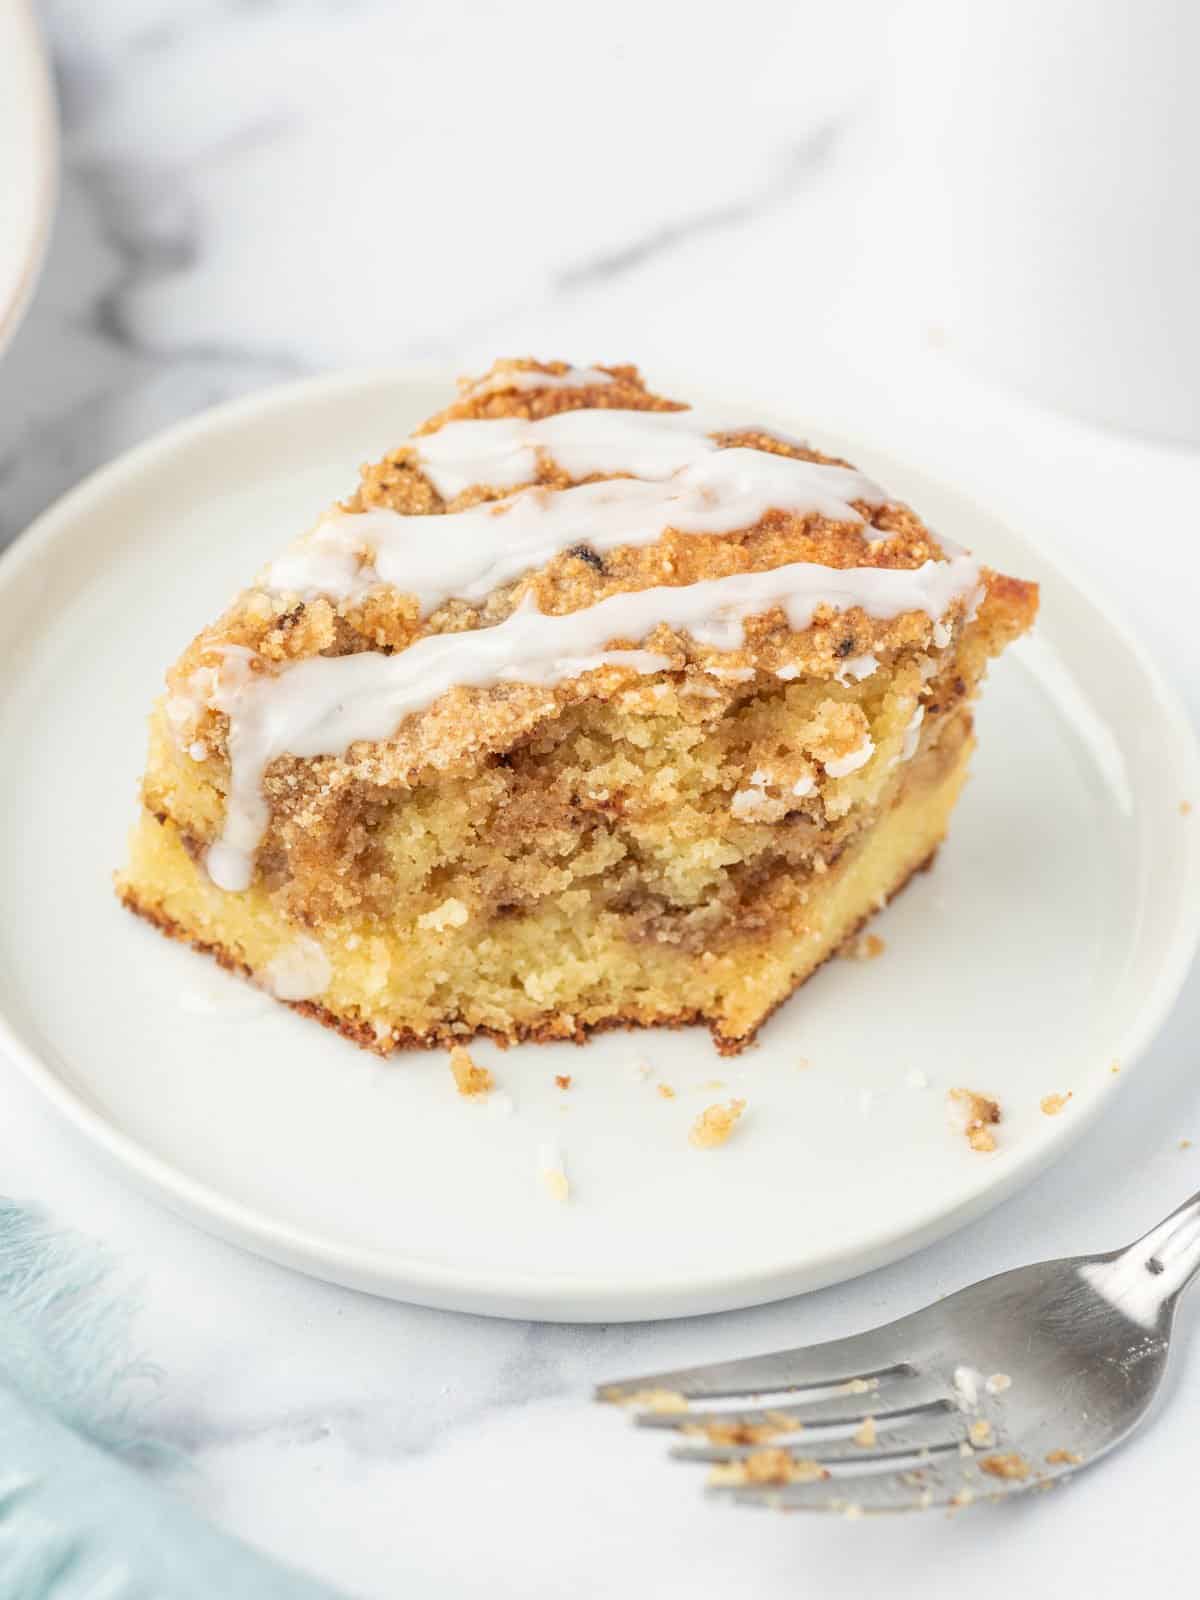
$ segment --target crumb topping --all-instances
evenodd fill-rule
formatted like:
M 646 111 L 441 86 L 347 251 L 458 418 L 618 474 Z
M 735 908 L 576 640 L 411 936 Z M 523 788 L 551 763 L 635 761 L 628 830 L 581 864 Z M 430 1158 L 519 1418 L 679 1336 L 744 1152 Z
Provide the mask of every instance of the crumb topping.
M 914 512 L 899 504 L 854 505 L 864 524 L 776 511 L 735 533 L 682 533 L 668 529 L 654 544 L 607 551 L 602 557 L 579 544 L 479 601 L 450 600 L 423 618 L 412 596 L 387 588 L 342 601 L 251 587 L 216 624 L 199 635 L 168 676 L 181 760 L 190 747 L 207 752 L 198 766 L 219 800 L 228 779 L 228 720 L 212 682 L 232 668 L 254 677 L 312 657 L 402 651 L 428 635 L 490 628 L 526 603 L 548 616 L 563 615 L 641 589 L 761 572 L 799 561 L 840 568 L 916 569 L 944 552 Z M 361 782 L 411 785 L 415 773 L 510 747 L 581 699 L 613 698 L 629 691 L 627 668 L 615 668 L 557 685 L 504 684 L 456 693 L 409 718 L 393 739 L 335 757 L 277 761 L 266 786 L 271 809 L 305 828 Z M 644 642 L 679 671 L 700 715 L 710 694 L 717 714 L 763 674 L 788 679 L 801 675 L 852 687 L 846 664 L 894 659 L 897 651 L 938 652 L 932 631 L 944 623 L 917 611 L 883 621 L 855 607 L 842 613 L 825 607 L 802 634 L 791 633 L 780 613 L 747 620 L 743 648 L 717 652 L 665 627 Z M 579 384 L 565 362 L 499 362 L 414 435 L 417 442 L 453 422 L 507 417 L 537 419 L 584 408 L 677 412 L 688 408 L 649 391 L 633 366 L 585 368 L 605 381 Z M 815 709 L 806 739 L 812 761 L 792 774 L 781 816 L 803 799 L 795 784 L 813 782 L 812 770 L 845 784 L 870 757 L 874 738 L 859 705 L 831 693 Z M 482 484 L 445 503 L 423 473 L 414 445 L 405 445 L 363 473 L 348 514 L 380 508 L 431 516 L 496 498 L 496 491 Z M 753 429 L 719 437 L 718 444 L 840 467 L 847 463 Z M 1034 590 L 986 573 L 983 610 L 1021 612 L 1017 632 L 1033 616 Z M 552 461 L 543 460 L 539 492 L 565 487 L 573 481 Z M 752 796 L 734 807 L 761 822 L 777 797 Z M 429 913 L 438 932 L 457 926 L 464 907 L 448 905 Z M 209 839 L 213 825 L 197 816 L 197 833 Z M 909 702 L 899 731 L 909 727 L 916 707 Z M 950 630 L 968 608 L 957 602 Z M 636 694 L 661 690 L 657 684 L 637 686 Z

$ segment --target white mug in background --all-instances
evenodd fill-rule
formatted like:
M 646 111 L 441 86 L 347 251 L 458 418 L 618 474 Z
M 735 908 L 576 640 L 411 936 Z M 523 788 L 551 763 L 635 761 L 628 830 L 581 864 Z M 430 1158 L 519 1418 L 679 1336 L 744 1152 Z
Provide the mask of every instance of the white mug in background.
M 895 61 L 899 107 L 913 161 L 908 169 L 928 221 L 936 310 L 952 347 L 965 361 L 1046 403 L 1140 433 L 1200 442 L 1200 0 L 916 0 L 897 14 Z

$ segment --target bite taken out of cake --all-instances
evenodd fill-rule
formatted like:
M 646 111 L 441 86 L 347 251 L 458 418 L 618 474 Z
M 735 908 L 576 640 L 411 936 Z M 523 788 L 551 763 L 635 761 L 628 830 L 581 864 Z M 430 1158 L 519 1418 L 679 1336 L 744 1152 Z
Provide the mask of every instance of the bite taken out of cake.
M 377 464 L 183 651 L 153 712 L 141 810 L 117 889 L 126 906 L 371 1050 L 459 1044 L 471 1037 L 575 1041 L 604 1026 L 705 1023 L 721 1052 L 742 1050 L 766 1017 L 936 853 L 964 779 L 973 742 L 971 707 L 988 661 L 1034 620 L 1036 587 L 987 570 L 861 473 L 738 409 L 719 414 L 650 393 L 635 370 L 502 360 Z

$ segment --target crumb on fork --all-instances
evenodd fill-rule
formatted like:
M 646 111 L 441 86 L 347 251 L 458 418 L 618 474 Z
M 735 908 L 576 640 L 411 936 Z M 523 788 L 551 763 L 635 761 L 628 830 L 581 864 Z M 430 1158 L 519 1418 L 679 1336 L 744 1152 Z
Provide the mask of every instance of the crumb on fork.
M 696 1148 L 703 1149 L 716 1147 L 725 1143 L 729 1138 L 746 1105 L 744 1099 L 734 1099 L 725 1104 L 715 1104 L 702 1111 L 690 1130 L 689 1141 Z
M 689 1406 L 688 1398 L 678 1392 L 665 1388 L 652 1388 L 627 1392 L 611 1389 L 601 1390 L 600 1399 L 626 1406 L 636 1406 L 657 1414 L 668 1414 L 686 1412 Z
M 854 1443 L 861 1448 L 867 1449 L 874 1448 L 878 1441 L 876 1418 L 872 1415 L 867 1415 L 853 1436 Z
M 1006 1480 L 1022 1481 L 1030 1476 L 1031 1468 L 1028 1462 L 1017 1452 L 1000 1453 L 981 1458 L 979 1462 L 980 1469 L 992 1476 Z
M 714 1486 L 741 1486 L 753 1484 L 783 1484 L 814 1482 L 828 1478 L 831 1473 L 816 1460 L 795 1458 L 782 1447 L 766 1447 L 754 1451 L 742 1460 L 718 1464 L 711 1469 L 708 1482 Z
M 721 1446 L 740 1446 L 765 1444 L 783 1434 L 796 1434 L 803 1431 L 803 1424 L 783 1413 L 768 1411 L 762 1421 L 753 1422 L 741 1419 L 684 1425 L 682 1432 L 689 1435 L 703 1437 L 711 1444 Z
M 972 1149 L 982 1153 L 990 1153 L 996 1150 L 996 1140 L 992 1128 L 1001 1121 L 1001 1112 L 997 1101 L 975 1091 L 960 1087 L 948 1090 L 947 1101 L 953 1123 L 963 1133 Z
M 878 1389 L 879 1383 L 877 1378 L 866 1379 L 862 1378 L 853 1378 L 838 1386 L 837 1392 L 846 1395 L 858 1395 L 873 1392 Z
M 482 1096 L 490 1092 L 494 1085 L 493 1075 L 488 1068 L 478 1066 L 466 1049 L 460 1046 L 456 1046 L 451 1049 L 449 1057 L 450 1067 L 458 1093 L 467 1098 Z

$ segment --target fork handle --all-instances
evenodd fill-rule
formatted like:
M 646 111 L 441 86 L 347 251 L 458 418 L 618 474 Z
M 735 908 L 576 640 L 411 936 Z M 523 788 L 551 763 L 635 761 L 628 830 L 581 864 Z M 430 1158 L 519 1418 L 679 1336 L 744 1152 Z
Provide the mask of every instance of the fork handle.
M 1152 1282 L 1144 1288 L 1160 1307 L 1183 1290 L 1200 1270 L 1200 1192 L 1184 1202 L 1157 1225 L 1120 1253 L 1122 1262 L 1141 1267 Z

